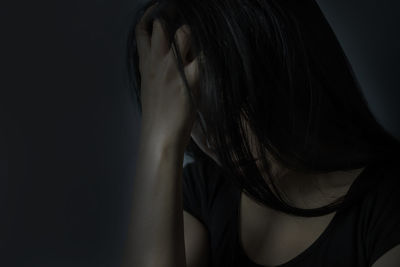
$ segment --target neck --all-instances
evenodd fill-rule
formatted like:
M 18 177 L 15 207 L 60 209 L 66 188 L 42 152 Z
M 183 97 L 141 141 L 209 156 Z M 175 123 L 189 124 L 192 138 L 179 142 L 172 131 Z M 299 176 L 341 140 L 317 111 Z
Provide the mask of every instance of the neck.
M 311 209 L 327 205 L 333 202 L 341 197 L 345 196 L 354 181 L 366 167 L 364 167 L 347 171 L 336 171 L 324 173 L 310 173 L 294 171 L 286 168 L 272 157 L 270 155 L 269 160 L 273 177 L 273 181 L 283 199 L 289 204 L 298 208 Z M 271 185 L 270 180 L 265 172 L 262 172 L 265 179 L 268 184 Z M 273 187 L 271 186 L 271 190 L 276 194 Z

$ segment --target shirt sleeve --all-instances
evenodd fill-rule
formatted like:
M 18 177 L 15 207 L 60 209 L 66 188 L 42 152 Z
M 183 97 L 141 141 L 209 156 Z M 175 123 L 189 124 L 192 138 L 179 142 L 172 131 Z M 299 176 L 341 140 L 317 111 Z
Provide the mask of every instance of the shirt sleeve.
M 367 234 L 366 238 L 367 252 L 369 259 L 369 266 L 371 266 L 383 255 L 392 248 L 400 244 L 400 176 L 397 171 L 395 175 L 393 172 L 385 177 L 384 178 L 376 194 L 371 200 L 371 205 L 368 220 Z

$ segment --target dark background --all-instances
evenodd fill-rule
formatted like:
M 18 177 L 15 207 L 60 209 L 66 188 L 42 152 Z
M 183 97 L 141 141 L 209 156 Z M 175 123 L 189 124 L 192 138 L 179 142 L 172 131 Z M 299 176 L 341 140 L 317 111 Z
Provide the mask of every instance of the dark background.
M 45 267 L 50 266 L 117 266 L 121 255 L 122 244 L 126 231 L 130 201 L 131 183 L 135 167 L 137 142 L 140 121 L 127 85 L 125 67 L 125 48 L 126 34 L 134 11 L 139 1 L 74 0 L 70 1 L 2 1 L 0 12 L 2 70 L 0 92 L 0 266 L 10 267 L 17 266 Z M 400 51 L 399 22 L 396 16 L 400 11 L 399 1 L 319 0 L 320 4 L 344 48 L 354 68 L 372 110 L 383 126 L 400 139 L 399 108 L 400 93 L 398 84 Z

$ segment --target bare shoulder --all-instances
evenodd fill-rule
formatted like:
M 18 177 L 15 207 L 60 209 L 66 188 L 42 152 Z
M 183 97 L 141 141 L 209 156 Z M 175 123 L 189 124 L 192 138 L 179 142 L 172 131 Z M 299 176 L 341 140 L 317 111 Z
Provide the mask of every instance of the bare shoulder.
M 210 253 L 209 254 L 210 247 L 210 243 L 207 229 L 200 221 L 189 213 L 184 210 L 183 212 L 184 224 L 184 231 L 185 247 L 186 259 L 187 267 L 207 267 L 208 265 Z

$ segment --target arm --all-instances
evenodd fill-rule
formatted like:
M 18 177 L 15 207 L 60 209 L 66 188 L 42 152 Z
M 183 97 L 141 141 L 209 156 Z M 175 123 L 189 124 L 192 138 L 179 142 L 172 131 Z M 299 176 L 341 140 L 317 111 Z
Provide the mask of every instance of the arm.
M 210 259 L 210 245 L 208 237 L 208 233 L 206 229 L 202 224 L 202 223 L 189 213 L 183 210 L 184 220 L 184 235 L 185 241 L 186 261 L 187 267 L 207 267 Z
M 182 204 L 182 170 L 184 150 L 189 140 L 195 113 L 183 82 L 178 71 L 173 51 L 169 46 L 161 24 L 158 20 L 154 20 L 152 36 L 147 33 L 144 19 L 153 6 L 144 15 L 136 28 L 137 42 L 141 80 L 142 123 L 134 184 L 131 214 L 127 241 L 124 250 L 122 267 L 186 267 L 185 250 L 185 241 L 188 243 L 188 249 L 191 254 L 197 253 L 204 242 L 204 230 L 186 215 L 187 230 L 201 242 L 193 244 L 193 238 L 188 236 L 185 240 L 184 233 L 184 222 Z M 185 59 L 188 51 L 188 42 L 187 27 L 183 26 L 177 30 L 175 38 L 179 46 L 182 58 Z M 190 62 L 184 61 L 185 67 L 185 72 L 190 88 L 196 87 L 197 81 L 197 58 Z M 199 266 L 197 262 L 198 257 L 191 257 L 194 265 L 187 266 Z
M 141 136 L 137 166 L 136 176 L 135 176 L 131 215 L 131 223 L 129 229 L 128 242 L 126 248 L 124 262 L 124 267 L 143 266 L 171 266 L 182 267 L 186 266 L 185 256 L 182 199 L 182 192 L 181 188 L 182 180 L 182 170 L 183 156 L 182 149 L 177 148 L 178 146 L 172 143 L 168 143 L 160 140 L 150 132 L 143 131 Z
M 123 267 L 138 266 L 163 266 L 169 266 L 206 267 L 209 260 L 209 243 L 207 231 L 201 223 L 193 216 L 182 209 L 182 177 L 183 149 L 179 142 L 170 145 L 166 142 L 160 142 L 158 137 L 151 138 L 151 130 L 147 133 L 142 131 L 139 152 L 140 157 L 137 164 L 136 178 L 134 182 L 133 205 L 129 230 L 128 242 L 125 248 Z

